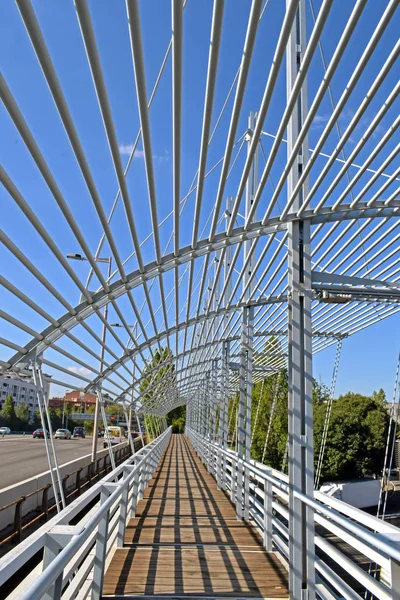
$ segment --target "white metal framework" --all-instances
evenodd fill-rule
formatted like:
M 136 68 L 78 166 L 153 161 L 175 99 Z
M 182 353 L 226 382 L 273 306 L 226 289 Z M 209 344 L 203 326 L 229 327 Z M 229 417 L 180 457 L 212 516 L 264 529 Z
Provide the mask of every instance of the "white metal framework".
M 39 362 L 57 385 L 94 392 L 161 418 L 176 406 L 186 404 L 199 432 L 212 422 L 211 438 L 216 439 L 216 414 L 219 409 L 219 443 L 226 450 L 229 395 L 239 390 L 237 439 L 239 459 L 250 461 L 252 384 L 289 366 L 289 482 L 291 593 L 297 599 L 306 591 L 311 599 L 315 588 L 313 507 L 301 499 L 313 494 L 312 354 L 400 311 L 398 124 L 398 0 L 380 2 L 327 0 L 253 0 L 236 10 L 231 3 L 170 0 L 155 17 L 151 2 L 116 3 L 106 17 L 95 1 L 75 0 L 73 5 L 40 7 L 30 0 L 15 0 L 18 10 L 4 11 L 10 29 L 24 41 L 24 51 L 37 79 L 32 109 L 29 104 L 29 83 L 14 73 L 11 50 L 5 58 L 4 76 L 0 74 L 1 118 L 9 139 L 0 173 L 3 227 L 0 231 L 3 299 L 0 370 L 29 373 Z M 241 469 L 237 470 L 237 513 L 249 517 L 249 479 Z M 79 61 L 79 86 L 70 86 L 64 62 L 68 47 Z M 59 23 L 59 9 L 66 24 L 60 31 L 64 55 L 49 23 Z M 48 131 L 63 155 L 62 166 L 49 150 Z M 154 67 L 156 50 L 165 41 L 158 69 Z M 86 263 L 69 263 L 68 253 Z M 234 40 L 228 22 L 237 23 Z M 49 110 L 36 110 L 38 98 Z M 145 36 L 151 27 L 153 43 Z M 108 262 L 107 276 L 100 266 Z M 225 465 L 224 452 L 217 459 Z

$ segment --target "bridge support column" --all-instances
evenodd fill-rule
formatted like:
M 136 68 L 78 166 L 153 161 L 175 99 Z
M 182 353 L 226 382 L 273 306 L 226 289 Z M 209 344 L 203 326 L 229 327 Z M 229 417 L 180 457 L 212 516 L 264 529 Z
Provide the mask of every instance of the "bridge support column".
M 246 360 L 246 408 L 245 431 L 245 461 L 251 461 L 251 426 L 252 404 L 252 389 L 253 353 L 254 310 L 254 306 L 248 307 L 247 337 Z M 246 468 L 244 474 L 245 479 L 244 492 L 244 518 L 247 522 L 249 518 L 249 497 L 250 475 L 249 471 Z
M 289 389 L 288 405 L 289 463 L 289 582 L 290 598 L 306 600 L 315 599 L 314 540 L 314 518 L 313 511 L 295 497 L 296 491 L 312 498 L 314 488 L 313 437 L 312 368 L 311 290 L 310 223 L 298 219 L 289 224 L 288 277 L 289 294 L 288 309 L 288 367 Z M 295 22 L 293 26 L 286 53 L 287 77 L 287 97 L 290 95 L 301 64 L 306 45 L 305 0 L 300 0 Z M 294 145 L 302 128 L 308 105 L 306 80 L 299 95 L 288 126 L 288 158 L 292 153 Z M 308 140 L 306 136 L 288 176 L 287 194 L 289 199 L 308 159 Z M 293 204 L 293 211 L 297 212 L 301 206 L 308 191 L 308 179 L 306 179 Z
M 253 307 L 243 308 L 242 320 L 240 370 L 239 373 L 239 392 L 237 444 L 237 453 L 239 459 L 250 459 L 250 445 L 251 407 L 252 379 L 252 354 L 253 332 Z M 243 470 L 242 466 L 238 464 L 237 473 L 236 500 L 236 513 L 238 519 L 248 518 L 249 490 L 249 477 L 247 472 Z
M 312 498 L 314 486 L 313 443 L 312 363 L 311 308 L 311 285 L 309 251 L 309 224 L 298 220 L 289 227 L 289 279 L 291 290 L 291 296 L 289 302 L 289 355 L 288 359 L 289 381 L 288 416 L 289 450 L 289 481 L 290 485 L 289 502 L 289 543 L 291 598 L 304 598 L 304 590 L 308 590 L 307 600 L 311 599 L 310 590 L 314 585 L 314 512 L 293 495 L 299 492 Z
M 220 407 L 219 417 L 220 421 L 220 428 L 219 445 L 225 451 L 227 447 L 228 425 L 229 393 L 229 341 L 224 341 L 222 347 L 221 374 L 220 380 L 221 382 Z M 218 467 L 219 469 L 219 477 L 218 484 L 222 489 L 226 489 L 226 460 L 225 456 L 220 454 Z

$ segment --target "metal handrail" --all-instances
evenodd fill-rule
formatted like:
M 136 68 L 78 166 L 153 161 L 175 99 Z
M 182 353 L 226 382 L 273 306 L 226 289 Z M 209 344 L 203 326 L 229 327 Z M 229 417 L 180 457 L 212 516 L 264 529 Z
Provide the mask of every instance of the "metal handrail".
M 50 500 L 47 499 L 48 493 L 52 488 L 52 484 L 48 483 L 43 486 L 29 493 L 19 497 L 7 504 L 0 507 L 0 512 L 15 506 L 14 527 L 13 531 L 2 538 L 0 536 L 0 547 L 12 541 L 20 541 L 22 532 L 44 517 L 47 519 L 47 515 L 57 507 L 53 498 L 53 504 L 49 504 Z M 69 479 L 76 476 L 75 483 L 67 488 L 65 496 L 67 504 L 70 503 L 71 497 L 80 493 L 83 488 L 94 484 L 96 479 L 100 480 L 102 475 L 108 473 L 110 465 L 105 464 L 109 454 L 74 470 L 62 476 L 63 485 Z M 42 507 L 38 514 L 35 509 L 24 515 L 20 514 L 18 520 L 16 512 L 21 511 L 21 506 L 28 499 L 41 493 L 43 494 Z M 115 453 L 118 466 L 131 453 L 131 449 L 127 442 L 122 448 L 118 448 Z M 83 479 L 80 479 L 80 475 L 85 468 L 86 474 Z M 11 523 L 6 527 L 1 531 L 8 531 Z M 101 471 L 100 464 L 103 460 L 104 465 Z M 28 521 L 25 519 L 31 515 Z M 24 524 L 21 523 L 25 520 Z
M 369 558 L 372 554 L 379 565 L 389 570 L 393 579 L 400 575 L 400 547 L 395 543 L 400 541 L 400 532 L 398 528 L 349 505 L 341 500 L 335 499 L 321 492 L 315 491 L 313 499 L 296 490 L 291 490 L 287 475 L 252 460 L 246 461 L 231 450 L 227 450 L 187 427 L 186 433 L 203 462 L 207 463 L 208 469 L 226 489 L 231 489 L 231 499 L 236 501 L 234 483 L 238 469 L 244 471 L 250 479 L 250 487 L 253 493 L 249 498 L 248 511 L 263 535 L 266 549 L 272 550 L 272 543 L 284 559 L 288 562 L 288 547 L 285 542 L 289 540 L 288 528 L 277 518 L 278 513 L 288 522 L 289 518 L 287 503 L 290 492 L 304 504 L 313 510 L 315 520 L 327 531 L 333 532 L 357 550 Z M 358 565 L 321 536 L 316 533 L 315 538 L 316 546 L 329 553 L 334 561 L 344 567 L 378 598 L 385 600 L 396 597 L 395 584 L 390 588 L 362 570 Z M 344 597 L 353 598 L 355 594 L 347 583 L 320 558 L 315 557 L 315 570 L 342 594 L 345 589 Z M 219 471 L 225 463 L 225 473 Z M 257 483 L 263 484 L 263 489 L 257 487 Z M 321 579 L 320 585 L 326 586 Z
M 163 450 L 171 435 L 170 427 L 156 439 L 133 455 L 55 517 L 2 559 L 0 563 L 0 586 L 6 581 L 34 555 L 40 550 L 44 548 L 44 558 L 43 571 L 33 584 L 20 595 L 20 600 L 38 600 L 52 588 L 52 598 L 62 598 L 62 573 L 76 554 L 84 545 L 96 529 L 109 514 L 111 508 L 116 504 L 120 509 L 118 526 L 121 533 L 125 529 L 127 517 L 126 503 L 130 489 L 136 484 L 136 494 L 133 490 L 132 501 L 136 502 L 141 492 L 141 486 L 146 484 L 154 470 Z M 102 499 L 100 506 L 84 524 L 73 527 L 68 526 L 72 519 L 100 493 Z M 49 539 L 52 535 L 58 540 L 64 535 L 65 542 L 59 553 L 50 560 L 46 556 Z M 98 544 L 100 536 L 96 536 L 96 544 Z M 92 591 L 92 597 L 100 597 L 100 593 L 96 596 Z M 74 575 L 79 577 L 79 569 Z

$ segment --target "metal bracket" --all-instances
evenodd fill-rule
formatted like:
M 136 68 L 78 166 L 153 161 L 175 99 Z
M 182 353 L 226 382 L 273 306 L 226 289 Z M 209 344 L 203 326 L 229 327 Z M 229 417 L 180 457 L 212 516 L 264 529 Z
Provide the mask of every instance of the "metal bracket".
M 120 482 L 110 482 L 104 483 L 101 487 L 101 492 L 102 492 L 108 495 L 111 495 L 115 490 L 116 489 L 122 485 L 122 481 Z
M 308 442 L 308 440 L 307 435 L 301 435 L 300 438 L 300 444 L 302 447 L 306 447 Z
M 253 135 L 253 130 L 252 130 L 249 128 L 248 128 L 245 135 L 245 141 L 250 141 Z
M 54 543 L 61 548 L 64 548 L 70 541 L 73 537 L 79 535 L 84 531 L 84 527 L 80 526 L 58 525 L 50 530 L 47 535 L 51 540 L 52 543 Z

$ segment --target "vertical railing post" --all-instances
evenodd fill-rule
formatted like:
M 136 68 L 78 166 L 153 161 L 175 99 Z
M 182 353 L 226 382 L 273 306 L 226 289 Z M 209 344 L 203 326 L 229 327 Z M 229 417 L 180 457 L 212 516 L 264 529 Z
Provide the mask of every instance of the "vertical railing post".
M 231 501 L 232 503 L 236 503 L 236 493 L 237 471 L 237 451 L 234 455 L 232 452 L 231 465 L 231 488 L 230 493 Z
M 139 500 L 143 498 L 144 492 L 144 487 L 145 467 L 146 469 L 145 463 L 145 459 L 144 457 L 140 465 L 139 475 L 138 500 Z
M 206 391 L 206 435 L 205 440 L 207 441 L 206 448 L 207 456 L 206 461 L 207 467 L 207 471 L 210 472 L 212 468 L 212 460 L 211 445 L 213 434 L 213 397 L 212 399 L 213 391 L 211 371 L 207 371 L 206 376 L 207 380 Z
M 132 490 L 132 497 L 130 514 L 132 518 L 136 516 L 136 509 L 138 500 L 139 488 L 139 469 L 135 466 L 136 470 L 134 476 Z
M 102 595 L 105 567 L 108 537 L 109 517 L 109 511 L 107 510 L 99 523 L 97 531 L 96 540 L 94 564 L 92 590 L 91 600 L 100 600 Z M 105 489 L 101 491 L 100 502 L 100 507 L 106 501 L 109 496 L 109 492 Z
M 392 559 L 390 561 L 390 580 L 391 586 L 392 600 L 400 600 L 400 563 Z
M 48 531 L 46 537 L 46 541 L 43 554 L 43 559 L 42 572 L 46 571 L 57 557 L 59 553 L 63 550 L 73 537 L 80 535 L 83 531 L 83 526 L 57 525 Z M 41 597 L 42 600 L 60 600 L 63 592 L 63 569 L 58 575 L 54 574 L 54 578 L 50 586 L 47 590 Z
M 118 524 L 117 541 L 117 547 L 123 547 L 124 543 L 125 534 L 128 511 L 128 503 L 129 487 L 128 483 L 125 483 L 125 486 L 122 492 L 120 500 L 120 508 Z M 124 466 L 123 476 L 123 480 L 126 480 L 129 475 L 134 467 L 135 466 L 130 465 Z
M 14 533 L 16 533 L 14 540 L 18 542 L 18 544 L 21 540 L 22 526 L 22 505 L 25 500 L 25 497 L 21 497 L 17 502 L 15 506 L 14 521 Z
M 264 505 L 263 526 L 264 524 L 263 540 L 266 551 L 272 551 L 272 488 L 272 484 L 269 480 L 264 480 Z
M 43 571 L 48 568 L 51 562 L 56 558 L 59 553 L 61 549 L 60 545 L 53 539 L 49 535 L 46 544 L 43 555 Z M 58 575 L 58 576 L 54 583 L 43 596 L 43 600 L 60 600 L 62 593 L 62 588 L 63 572 Z
M 226 341 L 224 344 L 224 411 L 224 415 L 223 419 L 224 427 L 222 445 L 223 450 L 227 450 L 228 433 L 229 435 L 228 426 L 229 402 L 229 366 L 230 346 L 230 342 Z M 222 488 L 226 490 L 226 469 L 227 467 L 225 454 L 224 453 L 222 463 Z
M 289 457 L 289 597 L 315 599 L 314 536 L 314 517 L 312 509 L 304 505 L 295 493 L 300 493 L 312 498 L 314 489 L 313 426 L 312 380 L 311 279 L 310 244 L 310 226 L 309 221 L 298 219 L 288 224 L 288 369 L 289 387 L 288 410 Z M 300 0 L 286 52 L 287 97 L 289 97 L 301 66 L 306 45 L 306 0 Z M 305 80 L 289 123 L 287 152 L 290 157 L 308 111 L 307 84 Z M 287 182 L 287 193 L 289 199 L 309 158 L 308 141 L 307 135 L 290 171 Z M 299 211 L 309 188 L 308 177 L 294 200 L 292 209 L 295 214 Z
M 224 420 L 225 416 L 225 396 L 224 373 L 224 348 L 225 346 L 223 342 L 222 347 L 221 361 L 220 378 L 220 391 L 219 414 L 219 428 L 218 445 L 219 449 L 223 449 L 224 446 L 225 430 Z M 220 451 L 218 451 L 217 460 L 217 464 L 216 468 L 217 472 L 217 485 L 218 489 L 221 489 L 223 485 L 223 453 Z
M 43 520 L 47 522 L 49 509 L 48 504 L 48 495 L 49 489 L 51 486 L 51 484 L 47 484 L 43 489 L 42 496 L 42 508 L 41 508 L 43 515 Z

